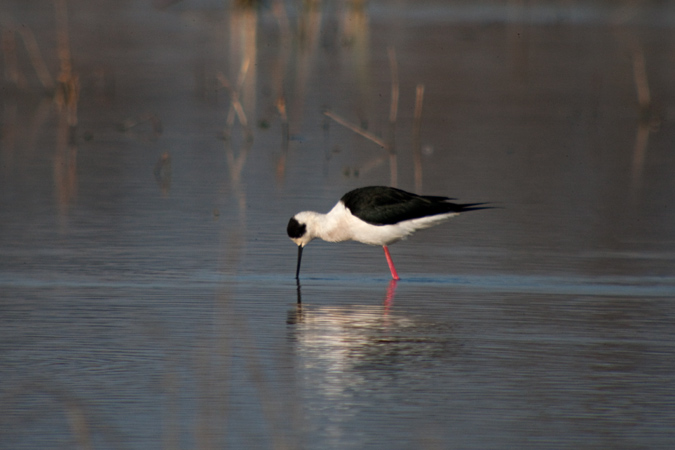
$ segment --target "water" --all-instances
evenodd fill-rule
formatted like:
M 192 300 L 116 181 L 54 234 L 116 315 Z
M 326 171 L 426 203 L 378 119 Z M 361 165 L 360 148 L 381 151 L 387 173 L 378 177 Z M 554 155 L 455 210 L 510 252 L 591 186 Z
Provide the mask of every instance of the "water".
M 307 11 L 293 4 L 238 10 L 217 2 L 181 2 L 162 10 L 160 2 L 73 2 L 8 3 L 5 7 L 0 163 L 0 448 L 276 448 L 341 449 L 672 448 L 675 444 L 675 239 L 673 126 L 673 10 L 668 6 L 615 9 L 601 5 L 474 6 L 441 2 L 369 2 L 362 8 L 328 2 Z M 384 183 L 423 193 L 454 196 L 465 202 L 491 201 L 499 208 L 469 213 L 390 248 L 402 280 L 393 284 L 381 249 L 355 244 L 311 243 L 304 252 L 300 288 L 294 281 L 296 250 L 284 232 L 290 215 L 305 209 L 327 211 L 348 189 Z M 80 90 L 75 101 L 53 100 L 60 64 L 56 31 L 65 29 Z M 395 155 L 322 114 L 327 110 L 366 129 L 395 150 Z M 389 124 L 393 60 L 401 92 L 394 126 Z M 27 30 L 33 33 L 49 77 L 35 71 Z M 230 109 L 231 92 L 222 85 L 237 89 L 246 123 Z M 423 87 L 421 117 L 414 114 L 416 94 Z

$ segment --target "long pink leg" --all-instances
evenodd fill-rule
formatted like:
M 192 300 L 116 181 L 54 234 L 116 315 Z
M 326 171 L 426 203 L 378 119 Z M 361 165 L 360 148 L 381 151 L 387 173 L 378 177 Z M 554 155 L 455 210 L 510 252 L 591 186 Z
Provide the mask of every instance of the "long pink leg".
M 391 273 L 393 279 L 396 280 L 400 280 L 395 268 L 387 246 L 383 246 L 383 247 L 385 254 Z

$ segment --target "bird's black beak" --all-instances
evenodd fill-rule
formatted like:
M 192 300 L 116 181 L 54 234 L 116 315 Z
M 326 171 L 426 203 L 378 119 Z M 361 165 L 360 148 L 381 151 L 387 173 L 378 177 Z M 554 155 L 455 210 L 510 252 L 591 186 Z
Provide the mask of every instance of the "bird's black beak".
M 301 264 L 301 262 L 303 247 L 304 246 L 300 245 L 298 247 L 298 255 L 296 273 L 296 279 L 299 279 L 299 275 Z

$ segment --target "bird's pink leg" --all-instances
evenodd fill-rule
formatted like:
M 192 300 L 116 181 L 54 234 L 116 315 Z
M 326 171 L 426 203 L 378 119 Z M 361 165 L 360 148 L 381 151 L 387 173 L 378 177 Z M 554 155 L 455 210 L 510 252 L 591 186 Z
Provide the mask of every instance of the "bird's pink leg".
M 383 247 L 385 254 L 391 273 L 393 279 L 396 280 L 400 280 L 395 268 L 387 246 L 383 246 Z

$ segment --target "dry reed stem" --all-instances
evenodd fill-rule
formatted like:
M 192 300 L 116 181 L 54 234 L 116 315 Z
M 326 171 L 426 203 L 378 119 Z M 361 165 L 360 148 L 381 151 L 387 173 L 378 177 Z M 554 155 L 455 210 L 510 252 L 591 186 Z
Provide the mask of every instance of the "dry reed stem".
M 236 88 L 237 92 L 241 91 L 242 88 L 245 81 L 248 70 L 250 63 L 250 58 L 246 57 L 242 62 L 242 67 L 241 65 L 240 70 L 239 75 L 237 80 L 237 84 Z
M 634 191 L 639 190 L 642 182 L 642 177 L 644 165 L 648 144 L 650 132 L 650 127 L 649 123 L 639 122 L 637 129 L 633 155 L 632 170 L 632 187 Z
M 387 157 L 388 156 L 381 156 L 376 158 L 369 161 L 359 168 L 359 171 L 360 175 L 364 175 L 368 173 L 372 170 L 380 166 L 384 162 Z
M 31 30 L 25 27 L 20 27 L 16 30 L 21 36 L 29 56 L 31 62 L 40 81 L 45 88 L 51 90 L 54 88 L 54 82 L 47 68 L 34 35 Z
M 272 6 L 272 12 L 279 26 L 280 32 L 282 39 L 289 40 L 292 35 L 291 30 L 290 22 L 287 15 L 284 4 L 283 0 L 274 0 Z
M 34 35 L 32 31 L 26 26 L 17 26 L 13 19 L 6 17 L 0 20 L 3 29 L 2 36 L 2 42 L 3 52 L 5 56 L 6 73 L 8 79 L 18 85 L 25 81 L 20 75 L 17 63 L 15 34 L 18 34 L 22 39 L 32 65 L 38 78 L 45 88 L 49 90 L 54 89 L 54 82 L 47 68 Z
M 425 88 L 424 84 L 421 83 L 416 86 L 416 96 L 414 114 L 414 125 L 415 133 L 419 134 L 421 126 L 421 118 L 424 93 Z
M 390 152 L 389 155 L 390 177 L 390 185 L 393 187 L 398 187 L 398 179 L 397 172 L 398 174 L 397 160 L 397 156 L 395 152 Z
M 15 85 L 21 88 L 25 86 L 26 82 L 19 69 L 16 40 L 14 32 L 11 30 L 2 30 L 1 42 L 4 59 L 4 65 L 5 79 L 6 79 Z
M 632 186 L 634 194 L 639 191 L 642 183 L 643 173 L 651 126 L 649 119 L 652 103 L 646 67 L 646 63 L 643 50 L 637 42 L 632 42 L 630 46 L 632 51 L 633 65 L 633 70 L 636 87 L 638 101 L 641 111 L 641 116 L 638 124 L 634 149 L 632 168 Z
M 638 100 L 640 107 L 644 109 L 649 107 L 651 103 L 651 97 L 646 67 L 646 63 L 643 50 L 639 45 L 635 44 L 632 50 L 633 66 L 633 70 Z
M 290 135 L 285 96 L 281 95 L 277 100 L 276 107 L 279 113 L 281 121 L 282 129 L 282 138 L 285 146 L 287 146 L 290 138 Z
M 388 53 L 391 76 L 391 99 L 389 119 L 390 123 L 395 123 L 397 118 L 397 114 L 399 98 L 399 87 L 398 66 L 395 48 L 391 45 L 388 49 Z
M 240 102 L 238 92 L 234 90 L 225 76 L 219 71 L 216 76 L 218 80 L 225 89 L 227 89 L 230 94 L 231 100 L 230 107 L 226 121 L 227 127 L 230 128 L 234 125 L 234 121 L 235 113 L 239 118 L 240 122 L 245 128 L 247 125 L 247 119 L 243 107 Z
M 236 112 L 237 117 L 238 116 L 241 123 L 243 127 L 247 128 L 248 126 L 247 118 L 242 105 L 238 99 L 237 100 L 236 102 L 232 101 L 232 106 Z M 228 125 L 233 125 L 233 119 L 229 120 L 230 115 L 228 115 Z
M 290 132 L 285 98 L 283 94 L 278 97 L 275 105 L 280 116 L 282 132 L 282 150 L 281 155 L 277 162 L 276 171 L 276 176 L 277 180 L 282 180 L 286 169 L 286 157 L 289 145 L 290 136 Z
M 287 122 L 288 120 L 286 108 L 286 102 L 284 97 L 280 96 L 277 100 L 275 105 L 280 115 L 282 122 Z
M 68 14 L 65 0 L 55 0 L 56 27 L 57 31 L 57 52 L 60 63 L 60 72 L 57 79 L 59 87 L 56 93 L 55 100 L 60 109 L 66 113 L 67 121 L 69 126 L 75 127 L 78 121 L 77 116 L 77 106 L 79 99 L 79 77 L 73 72 L 68 29 Z
M 248 127 L 248 121 L 243 107 L 239 99 L 239 94 L 243 86 L 250 63 L 250 59 L 248 58 L 243 60 L 235 87 L 232 86 L 229 81 L 222 72 L 218 72 L 216 76 L 221 85 L 230 93 L 231 101 L 226 124 L 229 130 L 234 124 L 235 113 L 243 127 L 247 130 L 247 133 L 250 138 L 251 132 Z
M 383 148 L 389 150 L 389 145 L 381 139 L 373 134 L 351 123 L 345 119 L 337 115 L 330 111 L 324 111 L 324 114 L 347 128 L 379 145 Z
M 421 120 L 425 86 L 421 83 L 416 86 L 416 94 L 413 125 L 413 152 L 414 174 L 415 186 L 417 191 L 421 193 L 422 187 L 422 172 L 421 149 Z
M 246 57 L 242 62 L 242 64 L 237 81 L 236 90 L 235 89 L 236 94 L 237 102 L 232 101 L 232 108 L 235 109 L 241 123 L 244 128 L 248 129 L 248 122 L 242 105 L 239 99 L 239 94 L 242 90 L 246 77 L 250 63 L 250 58 Z
M 55 0 L 55 6 L 57 34 L 57 52 L 60 63 L 60 74 L 71 74 L 72 70 L 71 55 L 69 43 L 67 9 L 65 0 Z

